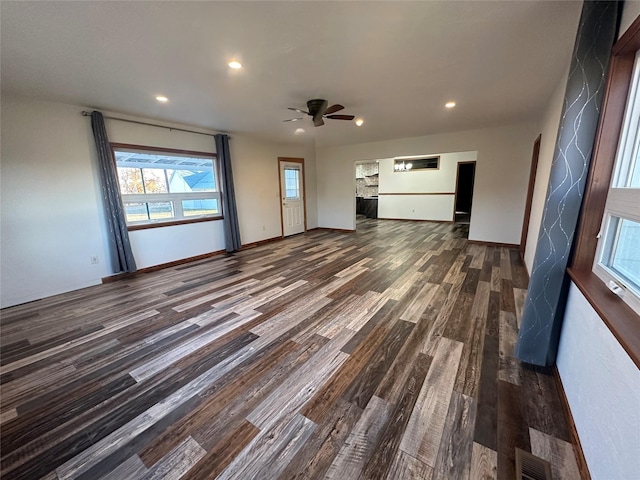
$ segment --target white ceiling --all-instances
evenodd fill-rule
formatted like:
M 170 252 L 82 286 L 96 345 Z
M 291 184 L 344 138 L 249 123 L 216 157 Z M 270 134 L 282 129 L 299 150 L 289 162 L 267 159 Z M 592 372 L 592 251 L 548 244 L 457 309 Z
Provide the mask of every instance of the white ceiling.
M 296 142 L 314 139 L 318 146 L 356 143 L 476 128 L 537 118 L 570 59 L 582 2 L 501 1 L 393 2 L 87 2 L 1 2 L 1 74 L 2 91 L 236 133 L 245 133 L 277 141 Z M 314 128 L 309 116 L 300 122 L 281 122 L 296 115 L 286 107 L 304 108 L 308 98 L 322 98 L 345 105 L 344 113 L 364 117 L 365 123 L 361 128 L 348 121 L 326 121 L 325 126 Z M 231 58 L 240 60 L 245 67 L 237 72 L 226 67 Z M 170 98 L 168 104 L 160 104 L 153 98 L 160 93 Z M 442 107 L 450 99 L 459 105 L 451 111 Z M 302 125 L 308 133 L 295 137 L 292 132 Z

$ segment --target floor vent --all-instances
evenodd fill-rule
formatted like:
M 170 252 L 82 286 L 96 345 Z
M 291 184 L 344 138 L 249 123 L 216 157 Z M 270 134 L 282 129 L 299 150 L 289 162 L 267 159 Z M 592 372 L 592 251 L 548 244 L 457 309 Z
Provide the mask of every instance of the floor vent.
M 549 462 L 530 453 L 517 448 L 515 452 L 516 474 L 516 480 L 552 480 L 551 471 Z

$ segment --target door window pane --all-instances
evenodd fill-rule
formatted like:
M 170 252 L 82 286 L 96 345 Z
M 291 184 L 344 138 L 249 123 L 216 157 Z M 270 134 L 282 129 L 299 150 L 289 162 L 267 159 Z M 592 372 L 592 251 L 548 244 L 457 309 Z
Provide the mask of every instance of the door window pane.
M 298 169 L 288 168 L 285 167 L 285 199 L 300 199 L 299 174 L 300 173 Z

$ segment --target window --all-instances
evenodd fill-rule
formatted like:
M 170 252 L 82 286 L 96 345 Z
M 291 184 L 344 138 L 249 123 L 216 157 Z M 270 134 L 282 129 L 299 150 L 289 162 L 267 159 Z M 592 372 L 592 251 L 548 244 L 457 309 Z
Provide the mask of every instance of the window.
M 394 158 L 394 172 L 405 172 L 426 169 L 439 169 L 439 164 L 440 156 L 434 156 L 430 157 L 410 157 Z
M 608 281 L 598 275 L 596 270 L 611 270 L 618 278 L 625 277 L 633 282 L 630 272 L 637 272 L 630 261 L 629 252 L 625 247 L 633 244 L 631 227 L 638 223 L 634 216 L 633 203 L 630 208 L 624 208 L 625 201 L 616 202 L 615 196 L 621 193 L 633 202 L 633 190 L 638 191 L 634 173 L 638 167 L 637 147 L 635 156 L 622 153 L 635 142 L 637 146 L 637 126 L 634 133 L 631 123 L 631 105 L 637 103 L 638 87 L 638 63 L 637 56 L 640 49 L 640 17 L 638 17 L 616 43 L 613 48 L 599 125 L 590 166 L 590 171 L 581 209 L 581 218 L 576 240 L 572 264 L 568 272 L 575 285 L 588 301 L 636 365 L 640 369 L 640 314 L 621 298 L 613 294 L 607 286 Z M 632 175 L 627 187 L 619 187 L 625 183 L 620 179 L 627 179 Z M 621 204 L 622 212 L 617 209 L 616 203 Z M 635 214 L 639 214 L 637 200 Z M 625 295 L 627 301 L 634 296 Z M 630 96 L 632 89 L 636 93 Z M 633 160 L 636 166 L 630 166 Z
M 200 219 L 217 218 L 222 216 L 220 194 L 215 155 L 206 153 L 173 151 L 168 149 L 164 151 L 143 147 L 120 145 L 112 145 L 118 176 L 119 184 L 128 226 L 134 226 L 193 221 Z
M 639 131 L 640 123 L 640 56 L 636 55 L 632 78 L 614 166 L 612 180 L 607 197 L 594 264 L 594 273 L 638 313 L 640 313 L 640 135 Z

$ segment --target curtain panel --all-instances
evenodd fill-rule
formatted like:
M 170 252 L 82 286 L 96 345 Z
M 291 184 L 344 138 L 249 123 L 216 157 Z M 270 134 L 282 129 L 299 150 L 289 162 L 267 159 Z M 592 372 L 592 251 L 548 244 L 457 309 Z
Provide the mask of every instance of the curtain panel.
M 103 200 L 108 229 L 108 237 L 111 265 L 113 273 L 136 272 L 136 265 L 131 246 L 127 227 L 125 214 L 119 190 L 116 166 L 113 160 L 104 122 L 103 114 L 94 110 L 91 114 L 91 124 L 97 151 Z
M 600 1 L 584 1 L 565 92 L 564 103 L 545 202 L 544 210 L 516 350 L 516 357 L 526 363 L 541 366 L 549 366 L 555 363 L 569 283 L 566 271 L 571 254 L 573 241 L 587 178 L 604 92 L 607 68 L 613 44 L 616 38 L 618 19 L 622 6 L 620 2 Z
M 239 250 L 242 244 L 241 243 L 236 204 L 231 160 L 229 146 L 229 139 L 228 135 L 222 134 L 215 134 L 216 153 L 221 173 L 222 194 L 223 220 L 225 236 L 225 246 L 226 252 L 230 253 Z

